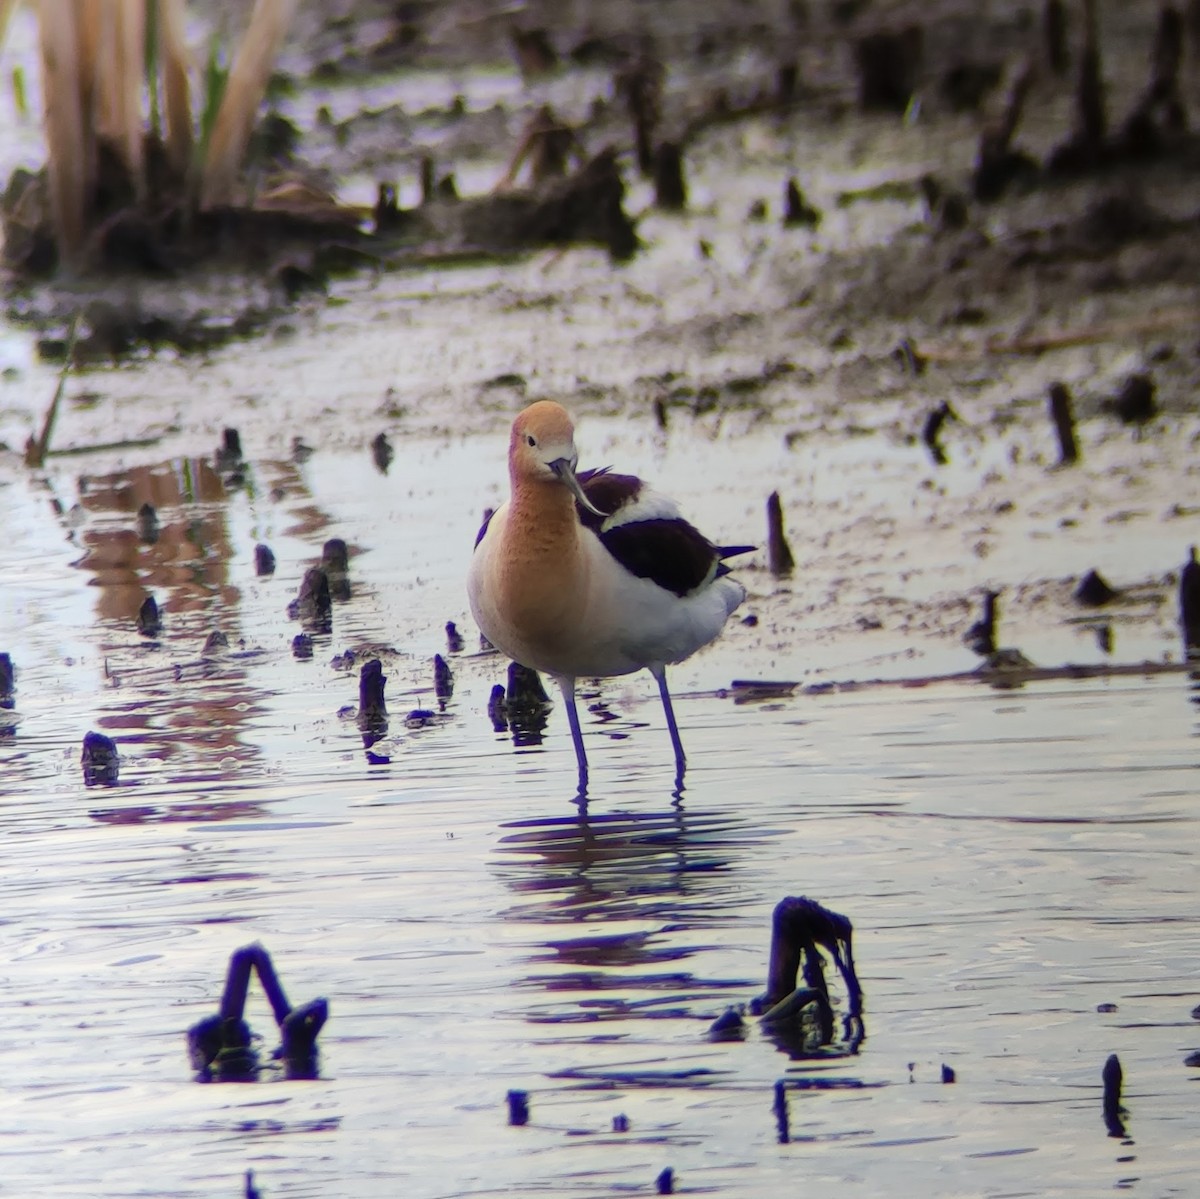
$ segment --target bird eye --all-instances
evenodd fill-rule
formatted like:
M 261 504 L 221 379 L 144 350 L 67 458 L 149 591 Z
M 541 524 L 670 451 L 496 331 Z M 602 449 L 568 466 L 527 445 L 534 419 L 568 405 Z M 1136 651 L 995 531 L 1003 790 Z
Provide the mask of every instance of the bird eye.
M 532 447 L 536 447 L 537 443 L 536 438 L 532 435 L 527 435 L 527 438 L 526 438 L 528 446 Z

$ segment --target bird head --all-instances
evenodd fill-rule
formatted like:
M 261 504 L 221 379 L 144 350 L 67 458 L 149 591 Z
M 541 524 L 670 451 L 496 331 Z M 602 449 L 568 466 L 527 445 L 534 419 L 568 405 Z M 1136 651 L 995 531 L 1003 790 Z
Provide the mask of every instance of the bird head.
M 539 401 L 523 410 L 513 423 L 509 450 L 510 468 L 514 481 L 520 480 L 562 483 L 585 509 L 596 515 L 604 516 L 587 498 L 575 474 L 578 456 L 574 441 L 574 428 L 569 414 L 559 405 L 551 401 Z

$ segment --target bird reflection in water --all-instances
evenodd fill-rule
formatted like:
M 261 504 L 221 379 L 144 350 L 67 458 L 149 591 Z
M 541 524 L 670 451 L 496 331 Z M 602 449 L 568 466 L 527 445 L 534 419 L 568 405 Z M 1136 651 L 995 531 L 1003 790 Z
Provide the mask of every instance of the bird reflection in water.
M 596 932 L 543 939 L 533 946 L 529 961 L 535 968 L 520 985 L 549 992 L 574 994 L 577 1001 L 567 1008 L 532 1010 L 529 1019 L 553 1022 L 592 1021 L 627 1017 L 693 1017 L 693 1004 L 706 1003 L 753 985 L 745 978 L 703 978 L 681 966 L 709 948 L 686 934 L 722 924 L 737 902 L 737 889 L 729 877 L 734 851 L 771 833 L 750 827 L 730 811 L 692 815 L 677 805 L 664 811 L 591 814 L 582 803 L 575 815 L 538 818 L 508 824 L 499 851 L 505 856 L 499 872 L 523 901 L 501 914 L 505 920 L 544 928 L 569 923 L 573 935 L 581 922 L 603 922 Z

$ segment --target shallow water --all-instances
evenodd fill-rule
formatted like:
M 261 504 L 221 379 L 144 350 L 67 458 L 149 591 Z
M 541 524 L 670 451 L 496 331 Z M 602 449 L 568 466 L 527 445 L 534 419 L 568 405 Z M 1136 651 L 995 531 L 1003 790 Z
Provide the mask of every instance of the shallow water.
M 902 238 L 920 215 L 915 200 L 835 206 L 840 190 L 918 176 L 944 150 L 944 129 L 847 123 L 836 131 L 766 122 L 716 131 L 691 164 L 692 212 L 643 220 L 644 252 L 620 272 L 590 250 L 539 255 L 516 265 L 350 279 L 258 340 L 195 359 L 160 356 L 71 376 L 46 470 L 26 470 L 16 449 L 39 423 L 56 378 L 23 332 L 0 327 L 0 504 L 0 646 L 18 665 L 16 708 L 0 711 L 0 944 L 8 998 L 0 1022 L 0 1188 L 17 1195 L 234 1196 L 249 1168 L 265 1196 L 647 1195 L 666 1166 L 681 1193 L 986 1196 L 1192 1193 L 1200 1160 L 1191 1051 L 1197 1048 L 1196 780 L 1200 683 L 1180 671 L 988 687 L 961 641 L 985 586 L 1001 587 L 1001 639 L 1043 666 L 1160 663 L 1178 658 L 1173 572 L 1196 535 L 1194 410 L 1174 408 L 1140 437 L 1085 409 L 1080 466 L 1056 471 L 1041 407 L 1048 379 L 1067 378 L 1090 401 L 1140 363 L 1146 347 L 1120 338 L 1023 361 L 969 356 L 912 379 L 891 357 L 897 330 L 870 326 L 833 339 L 807 297 L 828 255 Z M 485 705 L 506 664 L 479 651 L 462 584 L 480 513 L 503 498 L 505 428 L 512 412 L 537 396 L 557 396 L 577 411 L 583 466 L 609 463 L 647 475 L 720 543 L 761 542 L 765 495 L 780 490 L 800 570 L 776 581 L 758 552 L 741 561 L 749 598 L 720 641 L 672 674 L 690 772 L 678 798 L 661 710 L 648 677 L 609 680 L 586 693 L 593 794 L 579 807 L 569 737 L 557 708 L 539 745 L 494 732 Z M 754 1025 L 744 1043 L 707 1040 L 711 1021 L 764 989 L 773 905 L 806 894 L 853 920 L 867 1034 L 859 1053 L 793 1061 Z M 269 949 L 292 1002 L 329 998 L 318 1080 L 202 1085 L 192 1077 L 184 1031 L 217 1009 L 231 951 L 257 940 Z M 286 607 L 328 537 L 350 544 L 352 592 L 307 661 L 295 658 Z M 377 98 L 407 107 L 516 102 L 514 73 L 403 76 Z M 828 216 L 819 237 L 744 220 L 747 207 L 797 169 Z M 367 750 L 355 719 L 360 663 L 377 654 L 388 677 L 389 732 Z M 121 785 L 84 788 L 78 751 L 88 728 L 116 738 Z M 937 469 L 914 434 L 937 397 L 952 394 L 961 419 L 945 435 L 951 462 Z M 1107 1136 L 1099 1073 L 1110 1052 L 1122 1059 L 1129 1138 Z M 1070 592 L 1092 566 L 1123 591 L 1103 612 L 1080 609 Z M 211 452 L 227 425 L 239 427 L 247 457 L 241 480 L 221 476 Z M 340 116 L 376 93 L 327 90 L 294 100 L 300 117 L 324 101 Z M 741 703 L 733 679 L 825 685 Z M 139 637 L 133 620 L 147 593 L 165 607 L 161 638 Z M 433 694 L 433 654 L 449 656 L 456 689 L 441 712 Z M 279 1040 L 256 987 L 247 1014 L 268 1053 Z M 33 152 L 28 123 L 0 144 L 6 165 Z M 369 444 L 385 430 L 397 453 L 386 475 L 372 465 Z M 158 540 L 139 541 L 134 514 L 147 501 L 159 512 Z M 530 1124 L 507 1125 L 508 1090 L 529 1092 Z M 274 576 L 254 575 L 256 542 L 275 551 Z M 231 649 L 205 660 L 204 638 L 219 627 Z M 777 1081 L 787 1081 L 786 1139 L 774 1104 Z M 448 653 L 445 621 L 458 622 L 467 647 Z M 571 80 L 545 85 L 561 108 Z
M 681 1191 L 771 1196 L 805 1178 L 840 1193 L 1089 1195 L 1118 1185 L 1155 1194 L 1187 1193 L 1198 1162 L 1187 1052 L 1194 1047 L 1197 691 L 1184 674 L 1039 684 L 1000 692 L 976 683 L 888 686 L 738 704 L 722 690 L 733 677 L 803 675 L 804 641 L 765 657 L 761 637 L 775 610 L 770 576 L 746 569 L 758 629 L 734 623 L 722 642 L 675 672 L 690 771 L 683 800 L 672 799 L 669 744 L 649 679 L 609 680 L 586 720 L 594 787 L 586 812 L 572 803 L 575 763 L 557 710 L 542 745 L 520 747 L 490 729 L 485 700 L 504 663 L 476 652 L 460 584 L 476 511 L 497 495 L 501 438 L 481 435 L 411 446 L 385 477 L 344 451 L 249 465 L 247 485 L 229 491 L 201 459 L 89 476 L 76 517 L 57 518 L 41 485 L 9 477 L 4 640 L 19 664 L 16 730 L 1 743 L 8 853 L 0 944 L 9 964 L 2 1154 L 14 1194 L 234 1195 L 248 1167 L 267 1195 L 643 1194 L 669 1165 Z M 853 920 L 868 1035 L 858 1056 L 793 1062 L 756 1029 L 745 1043 L 708 1043 L 708 1023 L 762 991 L 774 902 L 803 892 Z M 292 1001 L 330 998 L 318 1081 L 204 1086 L 191 1079 L 183 1030 L 217 1008 L 229 952 L 256 939 L 268 946 Z M 309 662 L 293 660 L 285 605 L 326 536 L 356 545 L 352 593 Z M 352 716 L 358 672 L 330 667 L 335 652 L 383 646 L 392 728 L 368 759 Z M 445 651 L 444 618 L 460 622 L 468 649 L 452 658 L 457 688 L 441 720 L 413 732 L 402 719 L 411 706 L 433 707 L 431 654 Z M 87 726 L 108 731 L 122 748 L 121 786 L 84 789 L 77 750 Z M 1100 1066 L 1115 1051 L 1125 1067 L 1130 1143 L 1109 1139 L 1101 1118 Z M 166 605 L 161 642 L 139 638 L 131 623 L 146 582 Z M 130 533 L 142 495 L 154 495 L 164 530 L 152 547 Z M 700 495 L 687 496 L 717 534 L 738 533 L 720 494 Z M 509 1128 L 503 1096 L 513 1087 L 530 1092 L 530 1125 Z M 616 425 L 593 418 L 580 431 L 628 461 Z M 216 625 L 231 635 L 231 654 L 204 667 L 199 646 Z M 274 578 L 255 579 L 251 551 L 260 537 L 278 554 Z M 278 1041 L 257 990 L 247 1015 L 269 1051 Z M 772 1085 L 789 1080 L 789 1142 L 781 1143 Z M 677 438 L 680 453 L 705 469 L 714 444 Z M 673 481 L 672 450 L 662 451 L 655 473 Z M 900 653 L 885 674 L 919 673 Z M 940 651 L 965 669 L 965 649 Z

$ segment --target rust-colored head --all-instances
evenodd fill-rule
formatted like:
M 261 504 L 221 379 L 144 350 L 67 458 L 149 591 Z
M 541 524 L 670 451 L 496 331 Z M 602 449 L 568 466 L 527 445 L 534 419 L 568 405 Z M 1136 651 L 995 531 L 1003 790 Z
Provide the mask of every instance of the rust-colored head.
M 598 515 L 603 515 L 587 499 L 574 474 L 578 456 L 574 441 L 574 425 L 564 407 L 552 401 L 538 401 L 521 412 L 514 421 L 510 438 L 509 461 L 510 475 L 514 489 L 524 484 L 535 482 L 563 484 L 583 506 Z

